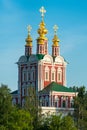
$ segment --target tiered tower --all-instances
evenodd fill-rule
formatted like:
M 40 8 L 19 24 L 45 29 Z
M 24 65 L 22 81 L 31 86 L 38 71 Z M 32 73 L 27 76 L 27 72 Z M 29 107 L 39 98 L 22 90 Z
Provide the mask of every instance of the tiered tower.
M 25 52 L 25 56 L 29 56 L 32 55 L 32 39 L 30 35 L 30 32 L 32 28 L 30 25 L 27 27 L 28 31 L 28 35 L 26 39 Z
M 60 41 L 57 35 L 57 31 L 58 27 L 57 25 L 54 25 L 53 30 L 54 28 L 54 37 L 52 41 L 53 42 L 52 49 L 52 56 L 55 57 L 59 56 L 60 54 L 59 45 L 59 41 Z
M 42 22 L 41 20 L 38 31 L 39 37 L 37 39 L 37 54 L 44 54 L 44 55 L 48 53 L 48 38 L 44 35 L 46 35 L 48 31 L 45 27 L 44 18 L 44 14 L 46 11 L 43 6 L 40 10 L 42 18 Z
M 18 90 L 14 92 L 13 93 L 13 103 L 15 104 L 19 103 L 22 107 L 24 105 L 25 101 L 25 96 L 29 95 L 28 94 L 28 89 L 30 86 L 35 88 L 36 91 L 40 100 L 40 105 L 45 107 L 47 106 L 51 107 L 55 106 L 57 108 L 67 107 L 71 107 L 72 105 L 73 96 L 75 96 L 75 94 L 71 90 L 66 87 L 66 69 L 67 63 L 61 55 L 60 52 L 59 39 L 57 35 L 57 31 L 58 29 L 57 25 L 54 25 L 53 30 L 54 28 L 54 35 L 52 41 L 53 42 L 52 47 L 52 55 L 49 54 L 48 50 L 48 39 L 46 36 L 46 35 L 48 31 L 45 26 L 44 17 L 44 13 L 45 15 L 46 11 L 43 6 L 40 10 L 41 14 L 41 21 L 39 27 L 39 28 L 37 31 L 39 35 L 37 39 L 37 50 L 35 55 L 32 51 L 33 43 L 33 41 L 30 33 L 32 28 L 29 24 L 28 29 L 28 35 L 26 39 L 25 50 L 25 54 L 20 57 L 17 63 L 18 67 Z M 50 43 L 49 43 L 50 46 L 52 44 Z

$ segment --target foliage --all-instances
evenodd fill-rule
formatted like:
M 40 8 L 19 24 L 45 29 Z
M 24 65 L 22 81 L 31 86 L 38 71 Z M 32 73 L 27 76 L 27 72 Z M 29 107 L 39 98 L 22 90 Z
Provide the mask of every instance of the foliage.
M 32 120 L 32 119 L 29 112 L 25 110 L 21 109 L 19 109 L 15 106 L 12 106 L 12 100 L 10 92 L 10 88 L 9 90 L 8 86 L 4 85 L 1 85 L 0 90 L 0 130 L 31 130 L 33 129 Z
M 25 104 L 23 108 L 19 108 L 16 106 L 12 106 L 12 100 L 10 92 L 11 92 L 7 85 L 1 85 L 0 90 L 0 130 L 77 130 L 74 124 L 73 120 L 70 116 L 66 116 L 64 117 L 61 115 L 50 115 L 48 114 L 44 116 L 45 115 L 41 115 L 41 110 L 38 106 L 38 98 L 35 89 L 30 87 L 29 90 L 28 96 L 24 99 L 26 100 Z M 85 130 L 84 126 L 87 128 L 87 102 L 86 104 L 87 98 L 87 93 L 84 92 L 84 90 L 82 94 L 82 89 L 78 96 L 75 100 L 75 104 L 77 115 L 78 116 L 74 118 L 77 119 L 78 119 L 78 124 L 81 124 L 81 128 L 84 128 L 83 130 Z M 82 102 L 84 99 L 84 103 Z M 86 109 L 85 110 L 85 111 L 82 110 Z M 81 102 L 79 101 L 82 100 Z M 80 110 L 79 112 L 77 111 Z M 82 107 L 83 106 L 85 107 Z M 84 120 L 81 120 L 82 119 Z
M 65 116 L 64 118 L 63 116 L 62 123 L 61 130 L 77 130 L 77 128 L 75 127 L 73 119 L 69 116 Z
M 5 85 L 1 85 L 0 90 L 0 125 L 3 127 L 5 127 L 2 125 L 5 125 L 6 126 L 8 122 L 8 118 L 10 113 L 12 110 L 12 104 L 10 92 L 10 89 L 7 88 L 9 87 Z M 4 129 L 5 128 L 3 128 L 3 129 Z
M 75 127 L 73 119 L 69 116 L 64 116 L 63 118 L 62 114 L 58 114 L 60 115 L 48 115 L 50 116 L 47 115 L 46 117 L 46 114 L 43 120 L 43 122 L 38 130 L 77 130 L 77 128 Z
M 59 129 L 60 130 L 62 125 L 62 119 L 63 119 L 60 114 L 59 116 L 52 115 L 50 119 L 50 123 L 49 121 L 50 125 L 49 126 L 50 130 L 58 130 Z
M 87 93 L 84 86 L 80 86 L 82 87 L 78 88 L 78 95 L 79 96 L 75 97 L 75 102 L 74 100 L 75 105 L 74 118 L 76 124 L 78 129 L 86 130 L 87 128 Z
M 8 126 L 9 130 L 14 130 L 18 129 L 21 130 L 19 129 L 24 130 L 33 130 L 32 121 L 32 117 L 31 119 L 30 113 L 22 109 L 19 109 L 15 108 L 13 112 L 12 110 L 8 123 Z
M 38 97 L 36 91 L 34 87 L 30 86 L 28 90 L 28 94 L 25 98 L 25 101 L 24 110 L 28 111 L 30 114 L 32 118 L 33 116 L 33 124 L 34 130 L 38 129 L 36 128 L 39 127 L 41 120 L 40 115 L 41 117 L 41 111 L 40 107 L 37 106 L 39 106 L 38 101 Z

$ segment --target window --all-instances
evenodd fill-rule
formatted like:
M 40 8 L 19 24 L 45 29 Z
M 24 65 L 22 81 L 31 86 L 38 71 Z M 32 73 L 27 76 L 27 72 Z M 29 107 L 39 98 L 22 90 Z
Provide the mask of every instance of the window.
M 51 69 L 51 81 L 55 81 L 55 68 L 53 66 Z
M 58 81 L 61 81 L 61 72 L 59 72 L 58 75 Z
M 28 71 L 28 82 L 30 79 L 30 73 Z
M 66 106 L 66 102 L 67 101 L 63 100 L 63 108 L 67 107 Z
M 57 74 L 57 81 L 60 82 L 62 81 L 62 71 L 59 67 Z
M 54 81 L 55 81 L 55 72 L 52 72 L 51 76 L 51 80 Z
M 48 81 L 49 81 L 49 72 L 46 71 L 45 74 L 45 80 Z
M 45 81 L 49 81 L 49 67 L 46 66 L 45 69 Z
M 54 80 L 54 73 L 52 73 L 52 80 Z
M 40 53 L 42 53 L 42 46 L 40 46 Z
M 26 79 L 26 72 L 24 72 L 23 75 L 23 80 L 25 83 Z

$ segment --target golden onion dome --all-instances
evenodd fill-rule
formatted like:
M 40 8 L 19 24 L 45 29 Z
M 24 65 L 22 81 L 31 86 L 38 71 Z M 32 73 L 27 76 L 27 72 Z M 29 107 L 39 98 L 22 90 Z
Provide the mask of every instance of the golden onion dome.
M 45 24 L 43 20 L 42 22 L 41 20 L 40 27 L 38 30 L 38 34 L 43 35 L 47 34 L 48 30 L 45 28 Z
M 59 46 L 59 44 L 58 44 L 60 40 L 59 39 L 57 35 L 54 35 L 54 38 L 52 39 L 53 45 L 51 46 Z
M 27 27 L 28 31 L 28 35 L 26 39 L 26 46 L 32 46 L 32 37 L 30 36 L 30 32 L 32 28 L 30 25 Z
M 58 26 L 56 25 L 55 24 L 53 28 L 54 30 L 54 38 L 52 39 L 53 45 L 51 46 L 60 46 L 58 44 L 60 40 L 59 39 L 57 35 Z
M 44 21 L 41 21 L 39 28 L 37 32 L 38 32 L 39 36 L 37 39 L 38 44 L 44 44 L 44 40 L 48 40 L 46 36 L 44 35 L 46 35 L 48 31 L 45 27 L 45 25 Z

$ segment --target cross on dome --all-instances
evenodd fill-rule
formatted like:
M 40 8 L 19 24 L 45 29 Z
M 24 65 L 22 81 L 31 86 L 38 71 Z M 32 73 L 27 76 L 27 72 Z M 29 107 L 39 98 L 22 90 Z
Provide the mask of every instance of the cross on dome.
M 39 11 L 40 11 L 42 18 L 43 21 L 44 15 L 46 12 L 45 8 L 42 6 Z
M 32 29 L 32 28 L 29 24 L 27 28 L 28 31 L 28 35 L 30 35 L 30 33 Z
M 57 34 L 58 26 L 56 25 L 55 24 L 53 28 L 54 30 L 54 34 L 56 35 Z

